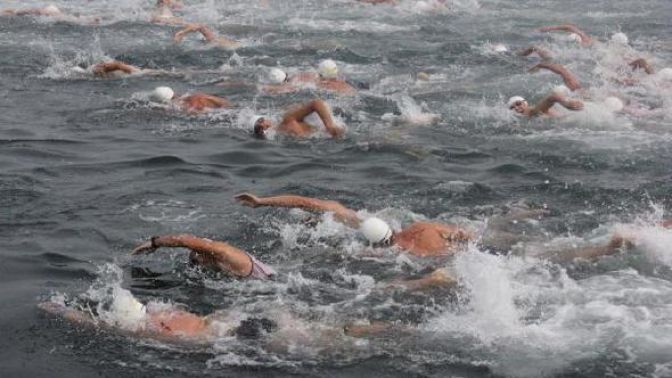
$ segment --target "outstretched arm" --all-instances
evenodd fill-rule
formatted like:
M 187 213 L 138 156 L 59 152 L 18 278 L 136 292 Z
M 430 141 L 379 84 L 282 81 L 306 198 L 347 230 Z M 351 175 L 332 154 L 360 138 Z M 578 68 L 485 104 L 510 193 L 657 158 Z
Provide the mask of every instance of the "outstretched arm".
M 176 43 L 181 43 L 185 36 L 191 33 L 201 33 L 207 42 L 214 42 L 217 38 L 216 34 L 208 27 L 202 24 L 188 24 L 183 28 L 176 32 L 173 39 Z
M 528 56 L 534 53 L 536 53 L 540 58 L 544 60 L 548 60 L 552 59 L 552 55 L 549 51 L 539 47 L 535 46 L 529 46 L 529 47 L 519 52 L 518 55 L 523 56 Z
M 444 269 L 436 269 L 435 271 L 420 278 L 408 280 L 397 280 L 392 282 L 388 287 L 392 287 L 399 286 L 411 291 L 426 290 L 438 287 L 451 287 L 457 285 L 457 280 L 448 274 L 448 272 Z
M 274 207 L 297 208 L 309 211 L 318 212 L 333 212 L 337 220 L 351 227 L 359 227 L 360 220 L 355 211 L 350 209 L 335 201 L 323 200 L 307 197 L 292 195 L 286 195 L 266 197 L 258 197 L 252 194 L 246 193 L 242 193 L 234 197 L 244 205 L 252 207 L 260 207 L 265 206 Z
M 140 69 L 134 66 L 118 61 L 112 61 L 96 64 L 93 69 L 93 74 L 101 76 L 111 72 L 117 71 L 121 71 L 127 74 L 135 73 L 140 71 Z
M 572 99 L 568 99 L 558 95 L 554 94 L 549 96 L 544 99 L 539 103 L 532 108 L 530 116 L 536 116 L 542 114 L 547 114 L 550 109 L 554 104 L 559 103 L 564 107 L 569 110 L 575 111 L 582 110 L 584 106 L 582 102 L 578 100 Z
M 324 125 L 328 133 L 335 138 L 341 136 L 344 130 L 339 127 L 335 126 L 330 110 L 326 102 L 320 99 L 316 99 L 296 107 L 288 112 L 283 117 L 283 123 L 292 120 L 302 122 L 306 117 L 314 112 L 318 114 Z
M 557 25 L 544 27 L 537 29 L 542 32 L 557 31 L 562 31 L 579 35 L 582 44 L 587 45 L 592 43 L 592 38 L 583 31 L 579 29 L 576 25 L 570 24 L 565 24 L 561 25 Z
M 156 236 L 135 248 L 131 253 L 134 255 L 150 253 L 161 247 L 185 248 L 189 249 L 195 253 L 196 261 L 202 264 L 215 266 L 220 269 L 242 277 L 248 276 L 252 270 L 252 262 L 250 257 L 247 253 L 224 242 L 216 241 L 187 234 L 182 234 L 172 235 L 168 235 Z
M 582 248 L 574 250 L 559 252 L 552 252 L 547 254 L 549 259 L 554 262 L 564 262 L 576 259 L 586 259 L 590 260 L 617 253 L 623 247 L 632 247 L 632 242 L 620 235 L 617 234 L 613 236 L 608 244 L 600 246 L 594 246 Z
M 629 63 L 629 65 L 632 69 L 634 71 L 638 69 L 643 69 L 646 73 L 650 75 L 655 73 L 655 71 L 653 68 L 646 59 L 642 58 L 639 58 Z
M 567 68 L 560 64 L 547 62 L 543 62 L 536 65 L 528 71 L 532 73 L 539 71 L 541 69 L 545 69 L 557 74 L 561 76 L 565 84 L 570 90 L 574 91 L 580 89 L 581 85 L 575 75 L 570 72 Z

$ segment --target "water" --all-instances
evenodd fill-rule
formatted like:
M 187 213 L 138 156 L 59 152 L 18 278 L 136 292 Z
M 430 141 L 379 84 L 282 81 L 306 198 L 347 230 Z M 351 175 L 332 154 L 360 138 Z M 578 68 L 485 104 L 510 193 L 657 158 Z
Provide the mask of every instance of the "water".
M 187 1 L 184 18 L 216 25 L 218 31 L 244 42 L 236 52 L 204 47 L 194 37 L 178 47 L 170 42 L 172 27 L 148 24 L 150 1 L 62 2 L 62 9 L 108 18 L 98 27 L 31 18 L 0 18 L 0 141 L 0 185 L 2 260 L 0 267 L 0 364 L 4 376 L 181 375 L 354 376 L 645 376 L 672 376 L 672 257 L 668 241 L 672 234 L 653 225 L 668 214 L 670 192 L 670 89 L 648 81 L 626 89 L 605 79 L 621 70 L 622 56 L 643 55 L 660 68 L 671 65 L 670 2 L 449 1 L 449 8 L 436 13 L 421 11 L 409 0 L 396 7 L 355 5 L 348 1 Z M 257 313 L 276 320 L 281 327 L 274 339 L 262 344 L 223 337 L 205 345 L 177 345 L 82 329 L 40 316 L 35 304 L 53 297 L 83 302 L 105 301 L 120 286 L 131 290 L 141 301 L 155 305 L 180 304 L 200 314 L 217 313 L 223 326 Z M 232 198 L 242 190 L 265 195 L 287 192 L 342 201 L 347 206 L 384 217 L 396 227 L 421 219 L 460 223 L 478 231 L 494 227 L 503 246 L 521 240 L 510 257 L 490 255 L 474 246 L 451 261 L 426 261 L 388 251 L 372 254 L 354 232 L 324 216 L 314 229 L 302 223 L 305 212 L 242 208 Z M 337 143 L 322 136 L 300 141 L 277 137 L 266 142 L 253 139 L 243 121 L 253 113 L 278 115 L 287 105 L 316 96 L 311 91 L 274 97 L 257 92 L 257 77 L 270 65 L 293 71 L 309 70 L 324 58 L 336 59 L 348 80 L 369 86 L 353 98 L 326 95 L 348 135 Z M 188 266 L 185 251 L 160 251 L 161 255 L 131 259 L 127 252 L 148 235 L 187 232 L 231 242 L 274 266 L 281 274 L 276 282 L 238 281 Z M 580 78 L 594 100 L 584 113 L 561 120 L 520 120 L 502 105 L 514 93 L 538 100 L 561 81 L 548 73 L 526 74 L 534 60 L 491 51 L 496 42 L 515 50 L 536 42 L 548 48 Z M 201 116 L 186 116 L 146 103 L 146 92 L 159 85 L 170 85 L 179 93 L 198 90 L 228 97 L 238 108 Z M 637 235 L 634 251 L 590 262 L 557 265 L 535 258 L 542 251 L 606 241 L 615 229 Z M 172 69 L 185 75 L 108 80 L 91 79 L 72 72 L 74 64 L 95 62 L 114 57 L 143 67 Z M 437 264 L 448 267 L 460 280 L 460 290 L 415 294 L 384 290 L 385 282 L 418 274 Z M 539 26 L 571 20 L 602 41 L 618 30 L 630 36 L 630 48 L 601 44 L 588 50 L 533 30 Z M 392 337 L 359 340 L 329 333 L 346 323 L 372 320 L 399 321 L 404 331 Z M 643 117 L 609 114 L 598 101 L 615 92 L 657 110 Z M 498 216 L 521 207 L 548 208 L 551 215 L 538 220 L 503 225 Z M 1 8 L 40 5 L 36 2 L 2 1 Z M 428 73 L 429 81 L 415 80 L 418 72 Z M 218 87 L 219 80 L 240 82 Z

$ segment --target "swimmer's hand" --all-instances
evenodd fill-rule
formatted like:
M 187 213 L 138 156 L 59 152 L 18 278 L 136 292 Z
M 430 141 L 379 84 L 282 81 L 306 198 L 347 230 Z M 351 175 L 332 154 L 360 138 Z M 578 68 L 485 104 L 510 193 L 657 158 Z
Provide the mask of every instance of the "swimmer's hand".
M 262 206 L 261 200 L 256 196 L 252 194 L 247 193 L 243 193 L 235 196 L 234 198 L 242 204 L 242 205 L 251 207 L 255 208 L 261 206 Z
M 150 240 L 145 242 L 133 249 L 131 253 L 131 255 L 147 254 L 152 253 L 157 249 L 157 247 L 153 240 Z

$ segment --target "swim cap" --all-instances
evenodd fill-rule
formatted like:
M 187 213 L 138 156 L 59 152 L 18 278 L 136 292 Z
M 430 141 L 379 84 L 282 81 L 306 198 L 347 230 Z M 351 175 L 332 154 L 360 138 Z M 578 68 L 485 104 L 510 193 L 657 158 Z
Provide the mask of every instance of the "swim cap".
M 613 112 L 618 112 L 622 110 L 623 110 L 624 106 L 623 102 L 619 98 L 611 96 L 612 97 L 607 97 L 603 102 L 606 108 Z
M 613 34 L 611 38 L 611 42 L 622 45 L 627 45 L 629 41 L 627 35 L 621 32 L 620 32 Z
M 567 38 L 567 40 L 571 42 L 575 42 L 579 43 L 583 41 L 582 40 L 581 36 L 575 33 L 570 33 Z
M 375 244 L 389 241 L 392 235 L 392 230 L 388 224 L 382 220 L 375 217 L 371 217 L 366 220 L 361 224 L 360 229 L 361 232 L 370 243 Z
M 284 82 L 287 78 L 287 74 L 282 70 L 278 68 L 271 68 L 268 73 L 268 77 L 269 81 L 273 84 L 280 84 Z
M 570 90 L 567 86 L 563 85 L 557 85 L 559 86 L 555 86 L 552 92 L 557 95 L 562 96 L 568 96 L 571 91 Z
M 507 104 L 509 108 L 512 108 L 516 102 L 522 101 L 526 101 L 523 97 L 519 96 L 513 96 L 508 100 Z
M 161 86 L 163 87 L 158 87 L 154 89 L 149 98 L 153 101 L 161 103 L 166 103 L 170 102 L 173 98 L 175 94 L 173 90 L 169 87 Z
M 658 78 L 668 81 L 672 81 L 672 68 L 668 67 L 661 69 L 657 74 Z
M 128 290 L 121 288 L 115 288 L 113 293 L 114 297 L 110 309 L 113 315 L 115 322 L 122 328 L 129 330 L 135 330 L 144 328 L 146 312 L 146 307 L 135 298 Z
M 333 60 L 329 59 L 324 59 L 326 60 L 321 61 L 318 67 L 319 74 L 324 78 L 330 79 L 331 78 L 335 78 L 338 74 L 338 68 L 336 64 Z
M 503 44 L 499 43 L 497 44 L 495 44 L 492 48 L 494 52 L 501 53 L 507 52 L 509 51 L 507 47 Z

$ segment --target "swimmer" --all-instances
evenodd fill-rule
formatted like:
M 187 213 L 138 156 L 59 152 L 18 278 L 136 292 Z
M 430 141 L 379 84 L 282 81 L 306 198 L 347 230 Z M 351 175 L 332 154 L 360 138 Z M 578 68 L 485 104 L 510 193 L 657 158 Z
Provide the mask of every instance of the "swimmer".
M 584 104 L 579 100 L 573 99 L 569 99 L 561 95 L 555 93 L 548 96 L 531 108 L 526 100 L 520 96 L 514 96 L 509 99 L 507 104 L 510 110 L 512 110 L 519 114 L 529 117 L 543 116 L 556 117 L 560 115 L 551 109 L 556 103 L 561 105 L 567 109 L 573 111 L 578 111 L 584 109 Z
M 557 63 L 546 62 L 539 63 L 527 71 L 533 73 L 537 72 L 542 69 L 548 70 L 561 76 L 562 77 L 566 87 L 570 89 L 571 91 L 575 91 L 582 88 L 581 85 L 575 75 L 562 65 Z
M 295 92 L 300 90 L 306 86 L 313 85 L 321 90 L 347 95 L 355 95 L 358 91 L 345 81 L 338 78 L 338 66 L 332 59 L 327 59 L 320 62 L 317 73 L 313 72 L 303 72 L 290 77 L 283 71 L 276 68 L 272 69 L 273 75 L 272 85 L 264 86 L 263 91 L 273 94 L 279 94 Z
M 336 220 L 352 228 L 358 228 L 362 235 L 375 247 L 396 246 L 405 252 L 420 257 L 450 255 L 462 249 L 466 243 L 475 237 L 472 233 L 456 225 L 430 222 L 416 222 L 401 230 L 395 231 L 384 221 L 375 217 L 362 220 L 355 211 L 344 206 L 338 202 L 293 195 L 286 195 L 267 197 L 260 197 L 247 193 L 241 193 L 234 198 L 244 205 L 252 207 L 274 207 L 297 208 L 309 211 L 322 213 L 329 212 L 333 213 Z
M 169 25 L 186 25 L 187 23 L 181 18 L 174 15 L 170 7 L 163 6 L 156 9 L 152 14 L 150 21 L 151 23 Z
M 112 60 L 113 61 L 104 62 L 96 64 L 89 68 L 94 75 L 100 77 L 107 78 L 116 77 L 114 78 L 122 77 L 130 75 L 142 73 L 144 70 L 138 67 L 131 65 L 125 63 L 120 61 Z M 150 71 L 155 71 L 153 70 L 147 70 Z
M 579 42 L 584 46 L 591 45 L 594 41 L 590 36 L 581 30 L 576 26 L 572 24 L 563 24 L 565 25 L 560 25 L 543 27 L 538 29 L 538 31 L 543 32 L 557 31 L 561 31 L 570 33 L 570 38 Z
M 190 250 L 190 260 L 194 263 L 221 271 L 230 273 L 235 276 L 241 278 L 252 278 L 264 280 L 272 277 L 275 273 L 274 269 L 259 261 L 248 253 L 232 246 L 227 243 L 194 236 L 186 234 L 169 235 L 155 236 L 148 241 L 136 247 L 130 254 L 134 255 L 147 254 L 152 253 L 157 249 L 161 247 L 180 248 L 185 248 Z
M 175 43 L 181 43 L 185 36 L 191 33 L 200 33 L 208 44 L 233 49 L 240 46 L 240 42 L 221 36 L 217 36 L 208 26 L 201 24 L 187 24 L 186 26 L 175 33 L 173 39 Z
M 38 16 L 51 17 L 59 21 L 88 24 L 99 24 L 101 20 L 100 17 L 86 17 L 78 14 L 70 15 L 64 13 L 55 5 L 52 4 L 47 6 L 34 8 L 12 9 L 7 9 L 0 11 L 0 15 L 15 16 Z
M 157 0 L 156 7 L 156 8 L 160 8 L 164 7 L 169 8 L 173 10 L 178 10 L 183 9 L 184 5 L 181 1 L 175 0 Z
M 542 60 L 550 60 L 552 59 L 552 55 L 548 50 L 535 46 L 530 46 L 525 49 L 520 51 L 518 54 L 520 56 L 529 56 L 533 54 L 537 54 Z
M 334 138 L 340 137 L 345 133 L 342 128 L 335 125 L 331 112 L 327 103 L 319 98 L 300 105 L 297 105 L 284 114 L 279 124 L 274 125 L 269 118 L 262 116 L 254 116 L 251 122 L 254 135 L 259 138 L 264 138 L 268 132 L 272 129 L 280 133 L 296 137 L 308 137 L 316 132 L 317 128 L 311 125 L 304 120 L 313 113 L 317 113 L 325 127 L 326 131 Z
M 174 91 L 168 87 L 157 87 L 150 95 L 150 100 L 160 103 L 176 105 L 179 108 L 192 113 L 197 113 L 222 108 L 229 108 L 233 106 L 227 99 L 203 93 L 195 93 L 181 96 L 176 98 Z

